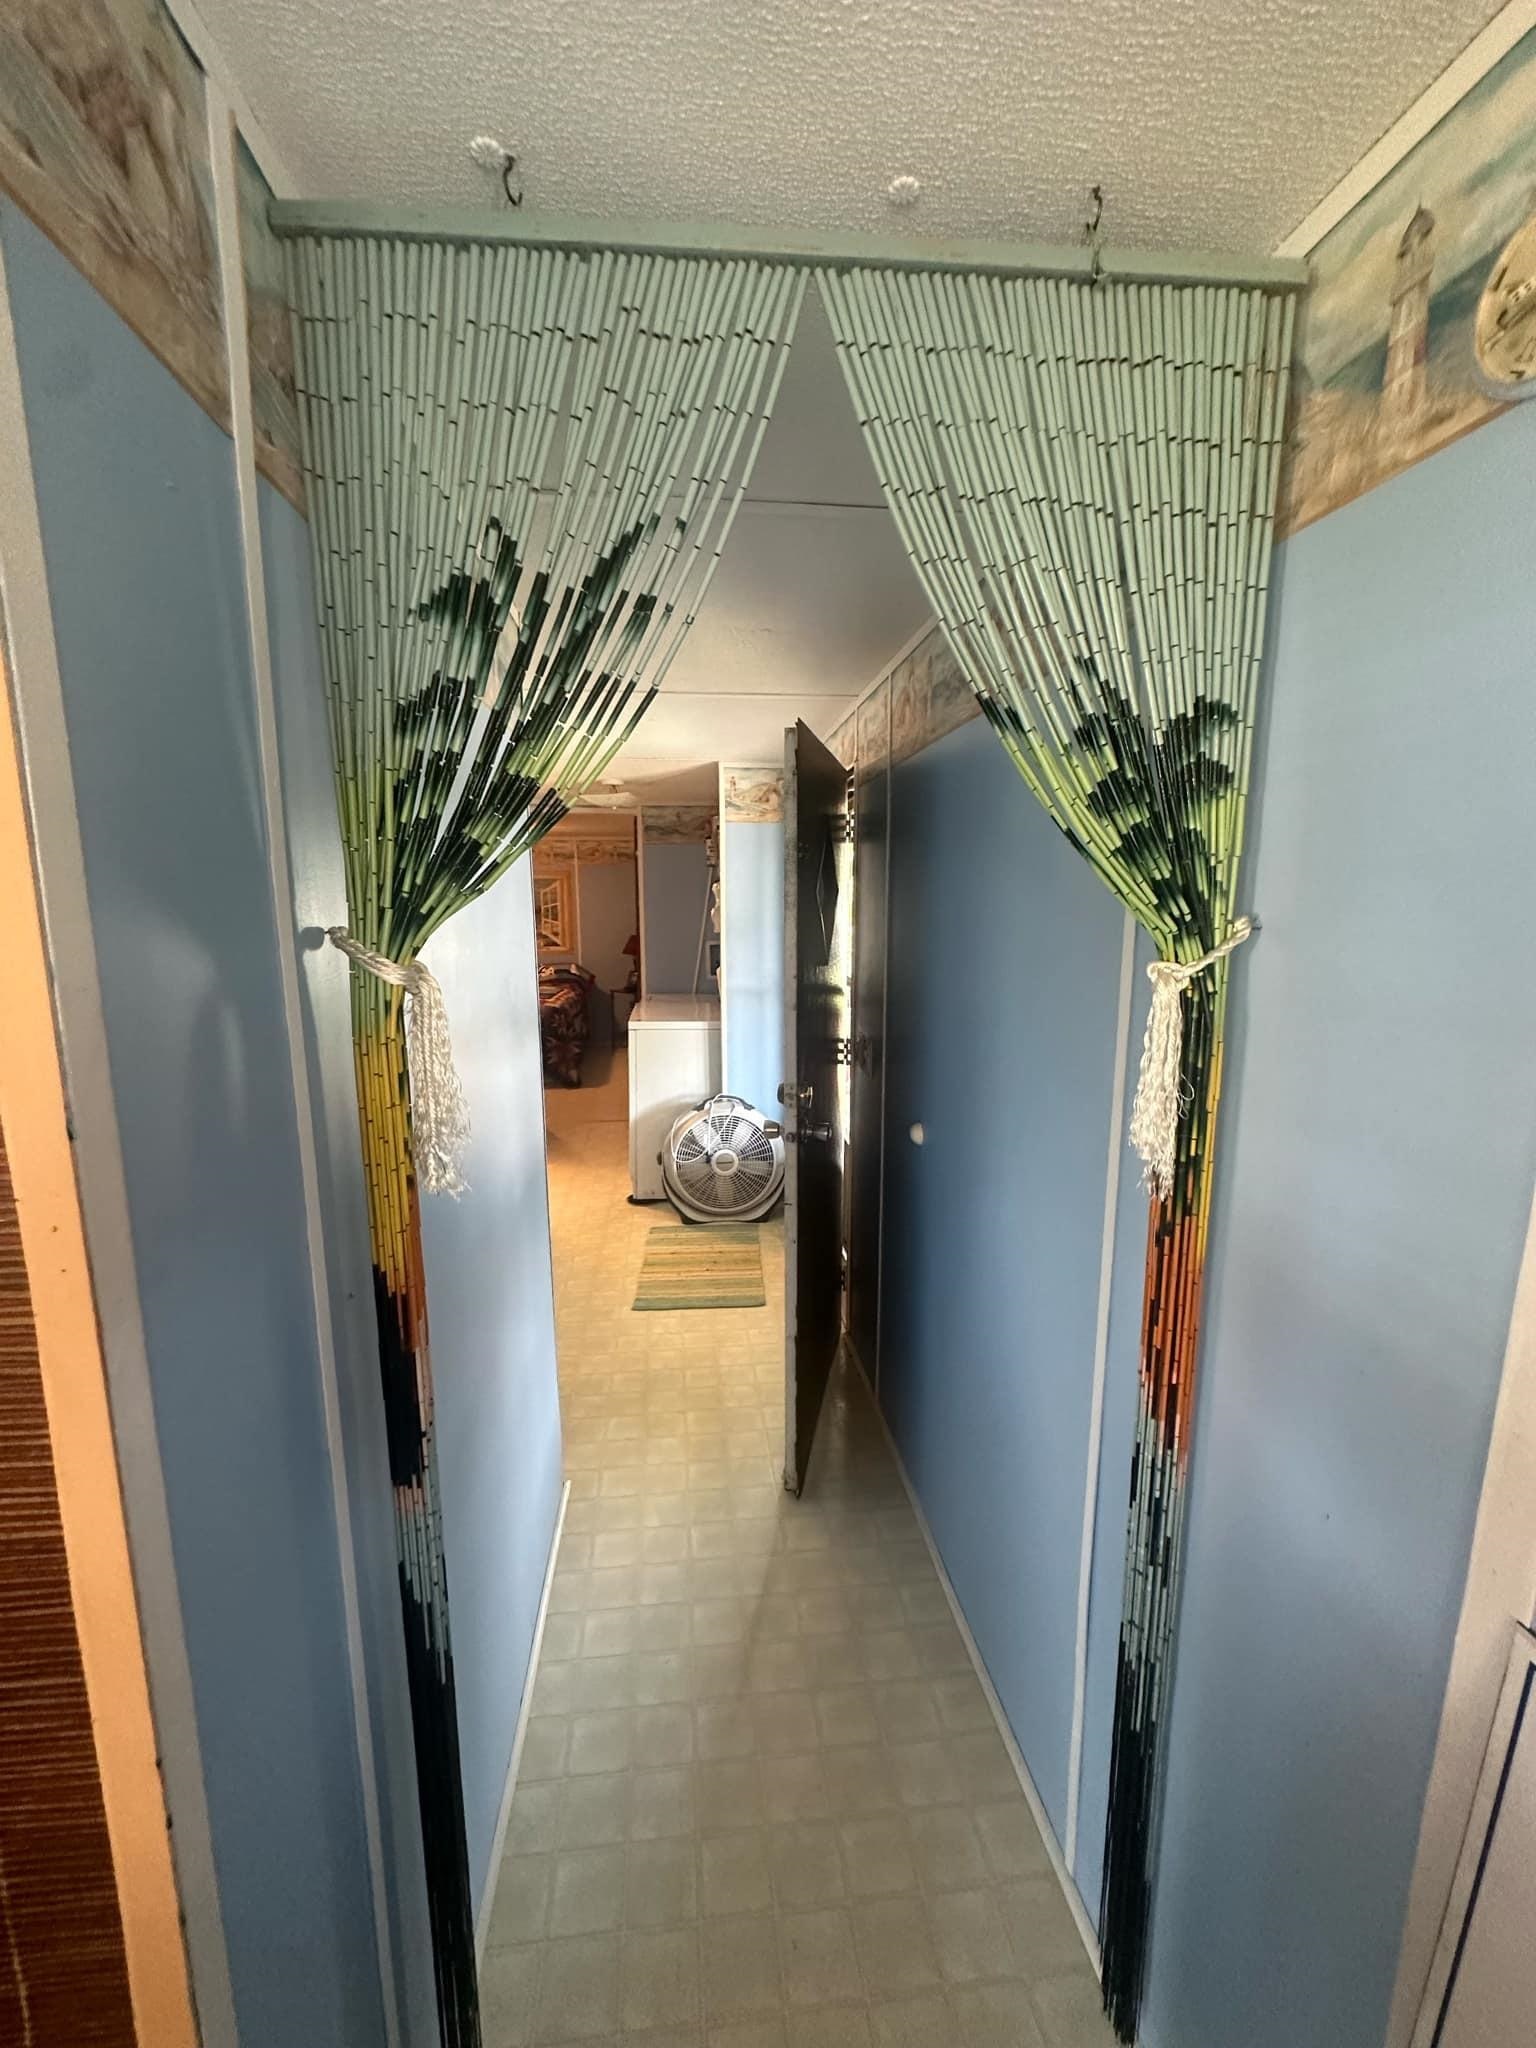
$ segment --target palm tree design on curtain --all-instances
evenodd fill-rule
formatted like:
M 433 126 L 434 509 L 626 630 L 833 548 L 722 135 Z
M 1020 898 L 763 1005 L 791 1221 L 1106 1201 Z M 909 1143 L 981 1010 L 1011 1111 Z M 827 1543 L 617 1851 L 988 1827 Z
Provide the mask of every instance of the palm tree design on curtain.
M 841 362 L 891 509 L 955 658 L 1032 794 L 1166 955 L 1189 966 L 1231 941 L 1256 708 L 1295 310 L 1290 287 L 961 274 L 889 269 L 825 273 L 822 288 Z M 1153 1879 L 1160 1736 L 1175 1622 L 1179 1550 L 1228 970 L 1224 956 L 1196 972 L 1182 998 L 1182 1096 L 1169 1195 L 1151 1204 L 1136 1457 L 1133 1468 L 1101 1919 L 1105 2003 L 1122 2040 L 1135 2038 Z
M 440 2025 L 443 2048 L 477 2048 L 480 2029 L 438 1482 L 418 1182 L 453 1188 L 449 1150 L 418 1156 L 397 988 L 435 932 L 539 841 L 631 735 L 693 620 L 730 532 L 779 386 L 805 285 L 802 271 L 750 259 L 527 245 L 512 241 L 301 229 L 292 232 L 290 264 L 320 636 L 328 690 L 350 923 L 336 938 L 353 959 L 354 1048 Z
M 1151 1202 L 1139 1378 L 1140 1398 L 1130 1491 L 1125 1594 L 1117 1667 L 1116 1707 L 1100 1918 L 1104 1936 L 1103 1979 L 1107 2008 L 1122 2039 L 1134 2039 L 1149 1914 L 1159 1738 L 1171 1675 L 1170 1624 L 1182 1521 L 1190 1402 L 1194 1385 L 1228 976 L 1225 960 L 1187 986 L 1179 1078 L 1186 1111 L 1180 1121 L 1173 1187 L 1167 1199 Z M 1215 943 L 1220 865 L 1212 843 L 1237 782 L 1232 767 L 1213 750 L 1239 722 L 1231 704 L 1199 695 L 1154 735 L 1138 712 L 1095 674 L 1091 685 L 1101 708 L 1081 717 L 1072 738 L 1090 768 L 1087 810 L 1118 834 L 1113 850 L 1157 905 L 1174 955 L 1199 956 Z
M 1176 713 L 1155 736 L 1137 710 L 1085 662 L 1092 691 L 1102 708 L 1084 713 L 1073 730 L 1073 744 L 1092 766 L 1085 806 L 1118 834 L 1111 851 L 1141 882 L 1176 942 L 1190 942 L 1198 953 L 1213 944 L 1217 870 L 1209 829 L 1213 809 L 1234 789 L 1234 770 L 1209 749 L 1211 740 L 1234 729 L 1238 715 L 1228 703 L 1197 695 L 1190 709 Z
M 579 588 L 551 599 L 547 573 L 536 575 L 507 645 L 522 567 L 513 538 L 492 521 L 474 565 L 456 571 L 418 607 L 417 617 L 445 642 L 443 664 L 419 693 L 398 703 L 392 713 L 399 758 L 390 791 L 392 917 L 402 930 L 434 932 L 449 914 L 486 889 L 567 812 L 565 793 L 586 783 L 644 712 L 653 692 L 634 703 L 628 663 L 656 613 L 654 595 L 629 591 L 624 571 L 655 527 L 655 520 L 633 527 L 603 555 Z M 559 788 L 545 778 L 552 759 L 565 753 L 574 733 L 587 738 L 576 762 L 563 765 Z M 452 796 L 473 738 L 472 764 L 456 799 Z M 595 676 L 589 663 L 600 648 L 606 665 Z

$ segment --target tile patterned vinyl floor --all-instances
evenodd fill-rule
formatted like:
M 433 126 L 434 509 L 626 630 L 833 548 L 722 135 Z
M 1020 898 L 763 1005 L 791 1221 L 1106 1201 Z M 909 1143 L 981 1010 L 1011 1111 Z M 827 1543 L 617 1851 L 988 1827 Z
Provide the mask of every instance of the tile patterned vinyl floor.
M 795 1502 L 782 1490 L 782 1229 L 765 1225 L 766 1309 L 635 1313 L 631 1307 L 644 1238 L 661 1211 L 629 1207 L 622 1052 L 602 1085 L 547 1097 L 561 1387 L 570 1500 L 482 1975 L 486 2048 L 1107 2048 L 1089 1965 L 861 1383 L 848 1371 L 833 1377 L 806 1496 Z

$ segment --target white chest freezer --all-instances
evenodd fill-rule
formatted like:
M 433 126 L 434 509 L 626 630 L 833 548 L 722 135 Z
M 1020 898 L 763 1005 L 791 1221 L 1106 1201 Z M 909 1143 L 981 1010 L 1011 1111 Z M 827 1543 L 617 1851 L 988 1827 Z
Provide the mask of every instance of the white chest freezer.
M 722 1083 L 719 998 L 673 995 L 644 998 L 632 1011 L 628 1024 L 629 1126 L 631 1190 L 637 1200 L 666 1199 L 658 1155 L 674 1120 L 680 1112 L 718 1092 Z

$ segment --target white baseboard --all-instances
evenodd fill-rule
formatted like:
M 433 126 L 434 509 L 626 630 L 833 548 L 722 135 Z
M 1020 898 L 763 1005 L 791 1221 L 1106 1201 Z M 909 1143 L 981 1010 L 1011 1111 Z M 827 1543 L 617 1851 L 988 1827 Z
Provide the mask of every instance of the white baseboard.
M 563 1484 L 555 1527 L 551 1542 L 531 1646 L 525 1681 L 476 1929 L 476 1967 L 483 1964 L 499 1872 L 541 1656 L 543 1638 L 571 1488 L 569 1478 Z
M 845 1336 L 848 1353 L 859 1373 L 884 1434 L 907 1498 L 956 1624 L 1015 1771 L 1096 1977 L 1101 1975 L 1101 1953 L 1096 1927 L 1070 1874 L 1063 1851 L 966 1618 L 890 1427 L 874 1396 L 869 1377 L 853 1343 Z

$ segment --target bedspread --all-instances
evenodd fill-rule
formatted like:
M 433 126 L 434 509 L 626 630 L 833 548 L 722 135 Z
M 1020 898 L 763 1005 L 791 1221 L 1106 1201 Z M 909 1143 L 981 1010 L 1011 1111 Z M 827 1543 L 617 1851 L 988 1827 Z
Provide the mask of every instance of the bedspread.
M 545 1081 L 567 1087 L 580 1087 L 583 1057 L 591 1034 L 589 996 L 596 978 L 585 969 L 573 966 L 541 968 L 539 982 L 539 1003 L 542 1058 Z

